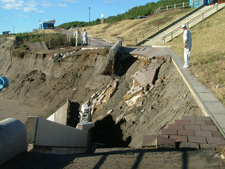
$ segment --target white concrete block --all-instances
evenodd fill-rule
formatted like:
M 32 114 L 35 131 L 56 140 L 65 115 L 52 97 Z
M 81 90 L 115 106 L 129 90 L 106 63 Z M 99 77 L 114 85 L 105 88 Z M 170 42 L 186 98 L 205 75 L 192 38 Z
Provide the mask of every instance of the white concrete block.
M 85 113 L 86 113 L 90 111 L 90 109 L 87 104 L 82 104 L 81 111 Z
M 87 141 L 87 132 L 68 126 L 67 126 L 57 123 L 52 122 L 39 117 L 38 118 L 35 141 L 34 142 L 34 146 L 41 146 L 60 147 L 86 147 Z
M 81 130 L 88 131 L 90 128 L 95 127 L 95 123 L 91 122 L 87 122 L 85 123 L 78 123 L 76 128 Z
M 62 107 L 57 110 L 57 111 L 47 118 L 47 120 L 59 123 L 65 125 L 66 125 L 67 121 L 67 114 L 68 102 L 66 102 Z

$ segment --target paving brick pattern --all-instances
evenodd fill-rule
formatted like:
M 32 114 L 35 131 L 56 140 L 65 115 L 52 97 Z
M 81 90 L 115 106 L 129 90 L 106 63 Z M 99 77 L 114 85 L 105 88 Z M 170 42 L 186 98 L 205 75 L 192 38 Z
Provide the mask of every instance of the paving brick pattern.
M 149 137 L 152 139 L 156 139 L 156 141 L 151 140 L 151 147 L 153 147 L 153 143 L 156 143 L 155 147 L 158 148 L 171 148 L 176 147 L 176 149 L 178 144 L 180 149 L 181 148 L 186 148 L 203 149 L 214 148 L 214 149 L 225 145 L 225 140 L 212 121 L 210 117 L 198 116 L 181 116 L 183 117 L 179 120 L 175 120 L 174 124 L 169 124 L 167 128 L 161 130 L 161 134 L 156 137 L 146 136 L 145 135 L 145 142 L 143 142 L 144 148 L 148 147 L 147 139 L 146 138 Z M 164 139 L 161 138 L 163 137 Z M 159 141 L 157 140 L 160 139 Z
M 120 52 L 121 53 L 129 53 L 133 55 L 138 55 L 145 56 L 149 58 L 160 57 L 170 57 L 170 55 L 166 48 L 162 48 L 158 49 L 159 48 L 143 47 L 123 47 Z

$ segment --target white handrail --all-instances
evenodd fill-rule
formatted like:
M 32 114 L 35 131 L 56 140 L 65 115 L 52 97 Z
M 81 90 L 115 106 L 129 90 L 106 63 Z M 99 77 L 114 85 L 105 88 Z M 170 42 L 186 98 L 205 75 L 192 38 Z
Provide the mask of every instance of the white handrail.
M 162 7 L 160 7 L 154 11 L 154 14 L 158 14 L 157 13 L 166 11 L 176 9 L 186 8 L 193 7 L 198 7 L 202 5 L 203 4 L 203 0 L 196 1 L 192 0 L 192 2 L 184 2 L 179 4 L 169 5 Z

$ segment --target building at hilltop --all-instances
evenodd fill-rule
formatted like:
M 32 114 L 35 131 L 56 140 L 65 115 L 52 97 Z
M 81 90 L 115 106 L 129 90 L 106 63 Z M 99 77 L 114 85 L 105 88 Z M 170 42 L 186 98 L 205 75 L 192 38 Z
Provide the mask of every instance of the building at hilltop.
M 2 35 L 9 35 L 10 31 L 4 31 L 3 30 Z
M 55 20 L 51 20 L 49 21 L 42 22 L 40 23 L 41 25 L 41 29 L 54 29 Z

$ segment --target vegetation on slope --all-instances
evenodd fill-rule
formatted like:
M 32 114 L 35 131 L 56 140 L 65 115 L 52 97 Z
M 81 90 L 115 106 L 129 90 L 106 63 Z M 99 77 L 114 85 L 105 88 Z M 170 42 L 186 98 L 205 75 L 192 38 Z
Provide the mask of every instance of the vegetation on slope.
M 116 42 L 119 38 L 123 38 L 123 45 L 134 45 L 138 42 L 136 42 L 136 37 L 142 38 L 146 38 L 147 37 L 171 23 L 175 20 L 179 18 L 194 9 L 192 8 L 189 8 L 185 9 L 181 9 L 173 10 L 155 15 L 150 16 L 144 19 L 140 19 L 130 20 L 128 19 L 113 23 L 107 23 L 91 26 L 85 27 L 88 33 L 88 35 L 90 35 L 96 38 L 106 39 L 107 41 Z M 145 33 L 148 32 L 148 34 Z
M 225 39 L 224 32 L 225 22 L 224 24 L 225 16 L 225 9 L 223 9 L 204 21 L 189 29 L 191 31 L 193 44 L 191 54 L 190 65 L 190 69 L 195 76 L 196 76 L 198 80 L 210 89 L 214 94 L 223 104 L 225 107 L 225 80 L 224 82 L 225 76 L 225 52 L 224 43 Z M 183 50 L 182 35 L 172 40 L 168 45 L 172 45 L 172 49 L 183 59 Z
M 189 2 L 189 0 L 161 0 L 156 3 L 154 2 L 148 3 L 145 5 L 135 7 L 122 14 L 119 14 L 115 16 L 110 16 L 107 18 L 105 18 L 106 23 L 111 23 L 120 21 L 128 19 L 133 19 L 137 17 L 138 16 L 146 16 L 154 14 L 154 11 L 158 8 L 163 6 L 177 4 L 185 2 Z M 100 24 L 101 21 L 98 17 L 97 19 L 89 23 L 90 22 L 76 21 L 65 23 L 58 26 L 58 27 L 66 29 L 68 29 L 72 27 L 82 27 L 91 26 L 95 25 Z

